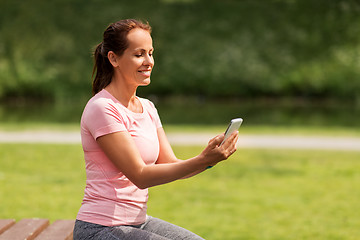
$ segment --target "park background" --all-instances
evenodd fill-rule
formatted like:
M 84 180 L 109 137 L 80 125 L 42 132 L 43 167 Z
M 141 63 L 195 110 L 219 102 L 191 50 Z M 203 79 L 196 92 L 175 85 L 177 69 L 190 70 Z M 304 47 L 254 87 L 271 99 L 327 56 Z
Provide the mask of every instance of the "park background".
M 360 137 L 360 2 L 355 0 L 275 0 L 267 1 L 203 0 L 105 1 L 59 0 L 49 1 L 0 0 L 0 131 L 38 130 L 77 131 L 82 110 L 91 95 L 92 50 L 101 40 L 102 34 L 107 25 L 120 19 L 133 18 L 148 21 L 153 28 L 155 65 L 150 86 L 139 88 L 138 95 L 152 100 L 158 108 L 165 130 L 180 132 L 222 132 L 230 118 L 243 117 L 245 121 L 239 134 L 290 134 Z M 281 149 L 241 149 L 241 153 L 236 153 L 232 162 L 193 179 L 153 189 L 150 201 L 151 213 L 200 233 L 208 239 L 357 239 L 360 235 L 360 219 L 354 212 L 360 194 L 356 183 L 359 179 L 359 153 L 350 151 L 308 151 Z M 44 217 L 53 220 L 60 218 L 74 218 L 82 197 L 85 175 L 80 145 L 13 144 L 1 143 L 0 148 L 0 218 Z M 185 159 L 201 152 L 200 146 L 174 146 L 175 152 Z
M 200 1 L 196 0 L 128 1 L 42 1 L 0 0 L 0 98 L 1 102 L 0 119 L 4 121 L 23 121 L 78 122 L 84 105 L 91 95 L 92 53 L 93 47 L 101 41 L 102 33 L 108 24 L 123 18 L 133 18 L 149 21 L 153 28 L 155 67 L 152 74 L 152 82 L 150 86 L 139 89 L 138 95 L 151 98 L 162 112 L 162 120 L 166 123 L 222 123 L 232 116 L 242 115 L 248 124 L 290 124 L 309 124 L 358 126 L 360 99 L 360 31 L 359 2 L 354 0 L 308 1 L 285 0 L 281 1 Z

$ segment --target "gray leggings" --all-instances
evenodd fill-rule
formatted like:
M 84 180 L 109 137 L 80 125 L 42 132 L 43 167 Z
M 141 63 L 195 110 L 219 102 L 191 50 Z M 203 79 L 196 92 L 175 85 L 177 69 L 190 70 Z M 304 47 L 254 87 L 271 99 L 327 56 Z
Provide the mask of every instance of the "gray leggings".
M 143 240 L 167 240 L 171 239 L 182 240 L 204 240 L 204 239 L 193 233 L 185 229 L 167 222 L 160 219 L 148 216 L 144 224 L 132 226 L 134 225 L 114 226 L 110 227 L 77 220 L 76 221 L 73 234 L 73 240 L 83 240 L 87 239 L 98 240 L 134 240 L 138 239 Z

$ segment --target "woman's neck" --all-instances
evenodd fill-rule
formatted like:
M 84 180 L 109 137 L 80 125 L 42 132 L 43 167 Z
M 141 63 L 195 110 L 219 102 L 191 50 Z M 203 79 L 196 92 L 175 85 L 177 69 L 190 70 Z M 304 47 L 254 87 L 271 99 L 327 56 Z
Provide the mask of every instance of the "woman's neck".
M 114 97 L 124 106 L 129 109 L 129 110 L 137 113 L 141 113 L 143 111 L 142 106 L 139 100 L 136 96 L 136 92 L 137 88 L 135 87 L 131 88 L 131 87 L 127 85 L 119 86 L 116 81 L 112 81 L 105 89 L 106 90 Z

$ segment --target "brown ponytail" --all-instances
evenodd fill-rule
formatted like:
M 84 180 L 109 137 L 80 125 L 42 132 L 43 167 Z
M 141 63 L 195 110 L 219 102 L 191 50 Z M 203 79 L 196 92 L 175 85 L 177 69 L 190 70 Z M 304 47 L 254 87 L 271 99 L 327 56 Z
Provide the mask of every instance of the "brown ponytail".
M 93 88 L 92 90 L 94 95 L 100 91 L 108 85 L 111 81 L 111 80 L 113 73 L 113 68 L 107 57 L 105 57 L 102 53 L 102 49 L 103 43 L 101 43 L 97 45 L 97 46 L 94 53 L 94 60 L 95 62 L 92 76 L 95 77 L 93 81 Z
M 94 95 L 110 84 L 112 79 L 113 73 L 113 67 L 109 61 L 107 57 L 109 51 L 112 51 L 119 56 L 121 56 L 128 46 L 127 37 L 128 32 L 135 28 L 140 28 L 145 30 L 151 33 L 151 27 L 147 22 L 146 24 L 136 20 L 132 19 L 124 19 L 126 20 L 121 20 L 112 24 L 110 24 L 104 32 L 103 37 L 103 42 L 97 45 L 94 52 L 94 65 L 92 77 L 94 78 L 92 87 L 93 95 Z

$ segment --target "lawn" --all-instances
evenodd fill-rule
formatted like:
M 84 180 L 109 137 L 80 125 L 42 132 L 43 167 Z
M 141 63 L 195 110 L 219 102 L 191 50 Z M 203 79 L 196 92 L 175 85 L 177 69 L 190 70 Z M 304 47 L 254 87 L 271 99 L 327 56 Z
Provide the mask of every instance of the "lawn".
M 360 235 L 360 218 L 357 212 L 360 195 L 358 184 L 360 180 L 360 152 L 246 149 L 239 149 L 231 159 L 193 178 L 155 187 L 150 190 L 149 214 L 185 227 L 201 235 L 207 239 L 277 239 L 358 239 Z M 0 144 L 0 218 L 13 218 L 17 219 L 35 217 L 55 219 L 62 218 L 74 219 L 82 199 L 85 177 L 82 149 L 80 145 L 12 144 Z M 175 147 L 174 150 L 179 158 L 188 158 L 201 152 L 201 147 Z

